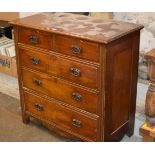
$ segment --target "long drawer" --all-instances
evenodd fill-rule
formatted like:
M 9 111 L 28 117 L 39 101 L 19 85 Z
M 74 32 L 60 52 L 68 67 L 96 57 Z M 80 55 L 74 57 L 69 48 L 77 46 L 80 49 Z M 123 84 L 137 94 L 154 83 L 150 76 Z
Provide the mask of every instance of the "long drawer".
M 97 121 L 98 117 L 95 118 L 89 117 L 77 112 L 69 110 L 69 109 L 62 106 L 51 101 L 48 101 L 42 98 L 25 92 L 24 95 L 25 100 L 26 110 L 27 111 L 38 117 L 52 122 L 68 130 L 70 130 L 83 136 L 90 139 L 91 140 L 96 141 L 97 135 Z
M 46 74 L 45 74 L 38 72 L 31 71 L 23 69 L 22 71 L 23 87 L 25 87 L 31 89 L 35 91 L 52 97 L 58 100 L 60 100 L 66 103 L 79 108 L 95 114 L 97 113 L 97 106 L 99 98 L 99 93 L 95 91 L 89 90 L 67 82 L 61 79 L 55 77 L 49 76 Z
M 97 43 L 88 41 L 75 38 L 63 36 L 64 35 L 54 35 L 54 38 L 53 43 L 54 41 L 53 49 L 58 52 L 72 56 L 88 60 L 92 61 L 99 62 L 99 56 L 100 58 L 99 51 L 99 44 Z
M 33 48 L 28 48 L 20 47 L 19 45 L 19 56 L 21 61 L 21 65 L 30 68 L 55 75 L 59 77 L 62 77 L 66 79 L 94 89 L 97 89 L 98 87 L 99 82 L 98 78 L 99 74 L 99 67 L 97 67 L 90 65 L 85 64 L 78 62 L 73 61 L 56 54 L 52 53 L 45 54 L 40 50 Z

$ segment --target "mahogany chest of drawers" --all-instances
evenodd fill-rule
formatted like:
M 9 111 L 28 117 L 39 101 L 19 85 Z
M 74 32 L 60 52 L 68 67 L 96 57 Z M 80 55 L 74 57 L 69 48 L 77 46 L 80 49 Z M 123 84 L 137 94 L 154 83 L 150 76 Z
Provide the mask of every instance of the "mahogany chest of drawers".
M 139 48 L 140 29 L 144 26 L 134 24 L 109 20 L 102 20 L 87 16 L 68 13 L 42 13 L 11 22 L 14 28 L 14 35 L 16 48 L 18 72 L 18 77 L 19 81 L 23 122 L 28 123 L 31 117 L 37 118 L 50 129 L 61 135 L 77 140 L 88 141 L 118 141 L 126 134 L 129 136 L 133 135 L 134 127 L 137 81 L 137 75 Z

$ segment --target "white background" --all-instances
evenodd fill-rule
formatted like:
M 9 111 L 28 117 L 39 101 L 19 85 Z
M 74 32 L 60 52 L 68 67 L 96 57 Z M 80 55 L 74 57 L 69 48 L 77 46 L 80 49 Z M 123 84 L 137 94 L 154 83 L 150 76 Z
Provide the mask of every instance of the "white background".
M 14 11 L 19 12 L 41 12 L 39 11 L 50 12 L 59 11 L 61 12 L 68 11 L 72 12 L 77 11 L 91 11 L 104 12 L 108 11 L 115 12 L 121 12 L 119 11 L 126 12 L 128 11 L 133 12 L 144 12 L 146 11 L 151 12 L 155 11 L 155 4 L 154 6 L 155 1 L 153 0 L 0 0 L 0 10 L 1 12 L 6 11 L 10 11 L 10 12 Z

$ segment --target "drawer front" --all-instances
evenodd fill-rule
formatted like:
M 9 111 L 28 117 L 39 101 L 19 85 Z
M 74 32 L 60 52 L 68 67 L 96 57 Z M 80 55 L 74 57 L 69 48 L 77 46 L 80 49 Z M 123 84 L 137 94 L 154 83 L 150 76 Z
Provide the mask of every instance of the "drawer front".
M 28 67 L 34 69 L 39 70 L 45 72 L 47 72 L 48 68 L 48 64 L 50 59 L 49 60 L 49 55 L 47 54 L 42 53 L 37 51 L 33 49 L 27 49 L 19 47 L 18 49 L 19 51 L 19 58 L 22 66 Z
M 99 44 L 87 41 L 75 39 L 73 38 L 67 37 L 60 35 L 55 35 L 54 38 L 54 43 L 53 47 L 55 51 L 66 54 L 68 55 L 77 57 L 97 62 L 99 61 Z
M 57 55 L 52 54 L 51 59 L 49 65 L 49 72 L 51 72 L 53 74 L 75 82 L 86 86 L 88 87 L 95 88 L 95 90 L 98 86 L 98 78 L 99 72 L 98 74 L 98 69 L 97 67 L 89 66 L 85 64 L 79 63 L 72 60 L 69 60 L 61 57 Z
M 65 107 L 53 102 L 54 101 L 48 101 L 42 98 L 28 93 L 24 93 L 25 101 L 24 100 L 26 107 L 26 111 L 28 111 L 33 114 L 43 119 L 45 119 L 54 123 L 66 129 L 70 130 L 94 141 L 96 141 L 97 125 L 97 118 L 91 118 L 80 113 L 73 111 L 72 111 Z
M 47 49 L 51 49 L 52 41 L 52 39 L 51 34 L 44 32 L 42 32 L 38 30 L 23 28 L 19 28 L 18 37 L 18 42 L 21 43 L 27 44 L 30 45 L 37 47 L 39 47 Z
M 46 74 L 33 72 L 31 71 L 23 70 L 22 76 L 23 80 L 23 86 L 27 88 L 31 89 L 38 92 L 52 97 L 67 103 L 71 105 L 87 111 L 93 113 L 97 113 L 97 109 L 98 95 L 96 92 L 89 91 L 86 89 L 81 88 L 77 86 L 75 86 L 55 77 L 50 77 Z

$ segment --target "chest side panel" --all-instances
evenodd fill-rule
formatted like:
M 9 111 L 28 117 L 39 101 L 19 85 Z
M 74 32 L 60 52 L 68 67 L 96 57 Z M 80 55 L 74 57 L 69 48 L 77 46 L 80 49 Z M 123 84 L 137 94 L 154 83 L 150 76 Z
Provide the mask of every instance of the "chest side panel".
M 106 63 L 106 80 L 105 84 L 106 94 L 105 103 L 106 101 L 105 110 L 105 123 L 106 137 L 105 135 L 106 141 L 110 141 L 111 139 L 116 140 L 118 140 L 122 138 L 124 134 L 130 132 L 130 125 L 131 125 L 133 129 L 134 125 L 129 123 L 133 122 L 134 117 L 135 113 L 136 97 L 136 90 L 137 82 L 136 84 L 137 79 L 138 61 L 138 52 L 139 52 L 137 47 L 139 46 L 139 35 L 140 34 L 137 33 L 133 34 L 123 38 L 115 43 L 111 44 L 108 49 Z M 133 116 L 132 118 L 131 120 L 131 116 Z M 134 44 L 137 43 L 136 45 Z

